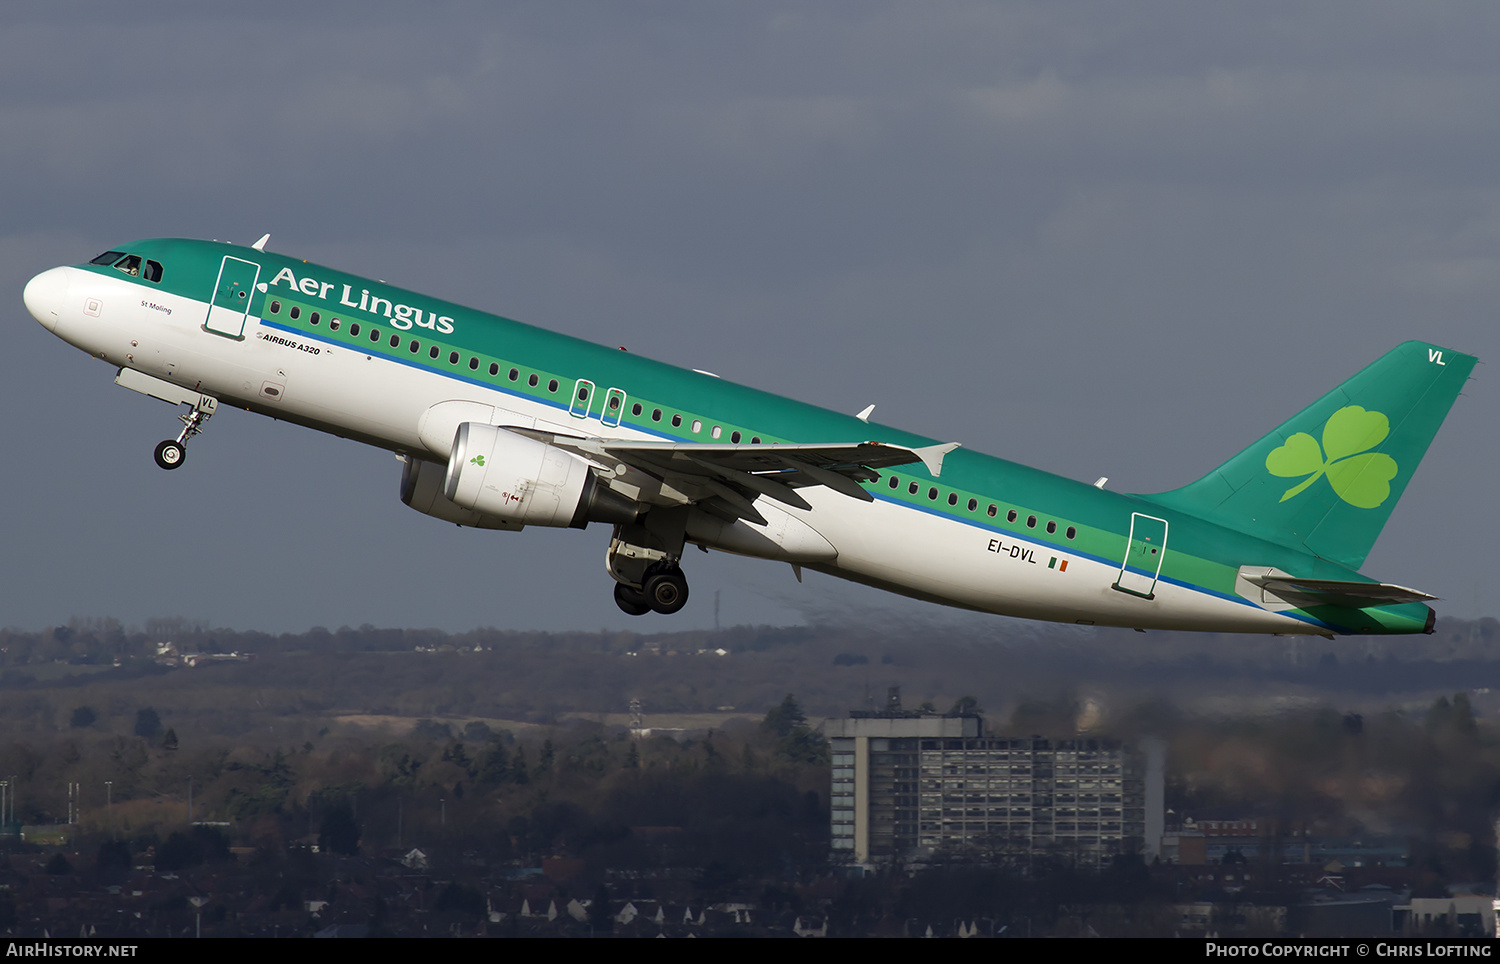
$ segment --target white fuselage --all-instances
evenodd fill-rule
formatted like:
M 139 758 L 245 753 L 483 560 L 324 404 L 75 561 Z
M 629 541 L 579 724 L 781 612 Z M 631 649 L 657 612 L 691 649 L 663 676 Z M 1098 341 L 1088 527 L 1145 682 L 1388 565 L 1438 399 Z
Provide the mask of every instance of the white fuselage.
M 597 415 L 575 418 L 567 409 L 442 372 L 407 364 L 277 327 L 251 315 L 241 341 L 204 331 L 208 303 L 74 268 L 55 268 L 37 277 L 27 289 L 27 307 L 57 336 L 115 367 L 132 369 L 217 398 L 221 402 L 374 444 L 416 458 L 445 463 L 458 425 L 467 421 L 530 428 L 573 436 L 648 439 L 656 437 L 627 425 L 605 426 Z M 768 537 L 775 551 L 754 552 L 904 594 L 971 609 L 1028 618 L 1104 625 L 1269 633 L 1318 633 L 1326 630 L 1237 598 L 1207 592 L 1162 580 L 1150 599 L 1113 590 L 1121 564 L 1070 553 L 1063 569 L 1048 565 L 1061 551 L 1012 533 L 997 541 L 995 531 L 879 497 L 865 503 L 817 485 L 798 490 L 813 508 L 805 512 L 761 497 L 754 503 L 769 524 L 732 523 Z M 747 539 L 710 528 L 688 533 L 691 540 L 716 548 L 746 553 Z

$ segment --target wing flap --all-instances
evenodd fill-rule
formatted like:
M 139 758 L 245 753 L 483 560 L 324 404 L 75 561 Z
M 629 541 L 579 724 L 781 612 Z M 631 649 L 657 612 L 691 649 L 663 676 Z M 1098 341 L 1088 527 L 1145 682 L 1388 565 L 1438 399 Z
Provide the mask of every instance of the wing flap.
M 958 447 L 958 443 L 910 448 L 875 441 L 818 444 L 790 443 L 746 444 L 690 443 L 576 437 L 518 428 L 512 430 L 578 453 L 606 470 L 617 472 L 619 464 L 652 477 L 662 484 L 661 498 L 670 503 L 693 502 L 761 524 L 766 522 L 752 504 L 759 495 L 807 511 L 812 506 L 795 490 L 820 485 L 854 499 L 870 502 L 874 497 L 859 484 L 880 478 L 879 469 L 922 462 L 936 476 L 940 472 L 944 455 Z

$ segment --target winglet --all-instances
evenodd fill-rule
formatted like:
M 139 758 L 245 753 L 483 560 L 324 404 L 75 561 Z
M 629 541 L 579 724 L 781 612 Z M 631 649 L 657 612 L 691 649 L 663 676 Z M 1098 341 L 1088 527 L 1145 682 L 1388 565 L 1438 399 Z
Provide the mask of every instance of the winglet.
M 266 233 L 257 241 L 250 246 L 255 250 L 264 252 L 265 246 L 269 240 L 270 234 Z
M 875 408 L 875 404 L 870 404 L 858 413 L 855 417 L 863 422 L 868 422 L 870 416 L 873 412 Z
M 952 442 L 935 445 L 910 449 L 923 463 L 934 478 L 940 477 L 944 458 L 948 453 L 960 447 L 961 443 Z

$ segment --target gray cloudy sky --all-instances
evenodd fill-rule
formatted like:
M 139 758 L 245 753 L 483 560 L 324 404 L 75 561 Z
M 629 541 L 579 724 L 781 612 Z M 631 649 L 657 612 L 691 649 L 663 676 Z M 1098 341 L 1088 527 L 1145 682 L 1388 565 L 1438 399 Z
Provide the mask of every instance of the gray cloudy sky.
M 271 631 L 348 625 L 685 628 L 712 625 L 716 590 L 723 622 L 790 622 L 828 612 L 946 618 L 940 611 L 813 575 L 799 587 L 786 566 L 691 554 L 692 602 L 679 617 L 626 618 L 614 608 L 602 564 L 608 531 L 465 532 L 412 512 L 397 501 L 398 465 L 390 455 L 233 410 L 215 418 L 180 472 L 158 471 L 149 450 L 178 427 L 170 407 L 112 386 L 111 371 L 53 338 L 25 313 L 19 294 L 30 275 L 138 237 L 177 235 L 249 241 L 269 230 L 274 249 L 845 411 L 877 403 L 877 419 L 1123 491 L 1155 491 L 1190 482 L 1399 341 L 1413 337 L 1500 359 L 1494 312 L 1500 301 L 1500 8 L 1492 3 L 617 3 L 99 4 L 7 3 L 0 39 L 0 290 L 10 291 L 11 338 L 0 360 L 0 395 L 10 440 L 1 623 L 33 629 L 79 616 L 182 616 Z M 1443 614 L 1495 614 L 1500 516 L 1495 509 L 1497 377 L 1481 364 L 1370 558 L 1367 573 L 1443 595 Z

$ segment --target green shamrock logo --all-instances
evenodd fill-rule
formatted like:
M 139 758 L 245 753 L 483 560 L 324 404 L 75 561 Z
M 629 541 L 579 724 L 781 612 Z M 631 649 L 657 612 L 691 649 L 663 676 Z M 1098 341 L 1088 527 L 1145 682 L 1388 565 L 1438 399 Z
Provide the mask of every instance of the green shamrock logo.
M 1326 476 L 1335 493 L 1345 502 L 1361 508 L 1374 508 L 1384 502 L 1390 493 L 1389 483 L 1398 471 L 1397 463 L 1389 455 L 1365 451 L 1380 444 L 1389 434 L 1389 423 L 1385 414 L 1366 410 L 1359 406 L 1347 406 L 1335 412 L 1324 425 L 1321 445 L 1308 433 L 1296 433 L 1267 456 L 1266 467 L 1273 475 L 1288 478 L 1307 475 L 1305 480 L 1285 492 L 1280 500 L 1284 502 L 1303 491 L 1321 476 Z
M 477 455 L 469 461 L 473 464 L 480 466 L 484 466 L 485 462 L 485 459 L 483 455 Z

